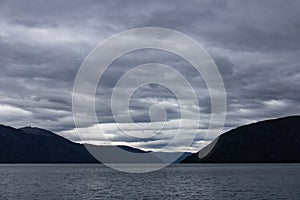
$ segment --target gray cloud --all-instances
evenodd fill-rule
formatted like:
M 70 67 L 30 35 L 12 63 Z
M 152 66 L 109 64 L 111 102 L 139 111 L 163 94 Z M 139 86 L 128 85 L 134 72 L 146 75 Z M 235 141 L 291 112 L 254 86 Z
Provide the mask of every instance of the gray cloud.
M 111 35 L 134 27 L 155 26 L 169 28 L 185 33 L 205 47 L 216 63 L 223 77 L 226 89 L 228 113 L 224 131 L 249 122 L 270 118 L 299 114 L 300 108 L 300 69 L 299 65 L 300 41 L 300 22 L 299 11 L 300 3 L 296 1 L 250 1 L 246 2 L 234 1 L 191 1 L 187 2 L 175 1 L 171 3 L 163 1 L 128 1 L 124 2 L 102 1 L 90 1 L 65 2 L 57 1 L 46 2 L 34 1 L 0 1 L 0 123 L 19 127 L 31 124 L 49 129 L 76 141 L 72 111 L 72 88 L 75 77 L 81 63 L 93 47 Z M 101 81 L 97 90 L 96 109 L 98 118 L 101 123 L 110 124 L 114 122 L 110 106 L 110 97 L 114 86 L 123 73 L 135 66 L 150 62 L 162 63 L 173 67 L 187 78 L 197 93 L 201 114 L 201 130 L 208 126 L 211 109 L 210 98 L 204 82 L 186 61 L 176 55 L 156 50 L 144 50 L 130 53 L 116 60 L 110 67 Z M 156 103 L 168 102 L 173 104 L 167 105 L 167 120 L 171 123 L 180 117 L 180 110 L 176 105 L 176 97 L 164 88 L 151 85 L 139 89 L 131 100 L 130 105 L 134 121 L 142 123 L 149 121 L 149 108 Z M 114 130 L 111 140 L 147 149 L 156 149 L 166 144 L 172 137 L 169 128 L 150 140 L 139 141 L 125 136 Z M 197 150 L 197 146 L 205 139 L 211 139 L 215 136 L 203 137 L 203 130 L 201 136 L 197 137 L 192 150 Z M 85 116 L 86 120 L 83 128 L 94 126 L 89 121 L 89 116 Z M 180 142 L 173 149 L 181 149 Z M 95 136 L 89 139 L 96 140 Z

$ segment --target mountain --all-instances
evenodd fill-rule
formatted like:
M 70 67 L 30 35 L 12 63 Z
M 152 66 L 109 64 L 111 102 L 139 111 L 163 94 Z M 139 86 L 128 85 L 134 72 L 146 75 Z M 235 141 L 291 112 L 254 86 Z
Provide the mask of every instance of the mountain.
M 0 125 L 0 163 L 98 163 L 99 161 L 92 156 L 86 149 L 84 145 L 72 142 L 67 139 L 47 130 L 34 127 L 27 127 L 16 129 L 8 126 Z M 103 146 L 87 145 L 90 150 L 103 152 L 104 161 L 114 163 L 139 162 L 143 163 L 162 162 L 162 161 L 146 152 L 139 149 L 126 146 L 117 146 L 120 148 L 116 148 L 113 146 Z M 120 154 L 116 149 L 120 149 L 125 150 L 125 153 Z M 107 155 L 108 159 L 104 156 Z
M 296 162 L 300 162 L 300 116 L 291 116 L 288 117 L 264 121 L 242 126 L 227 132 L 219 136 L 210 144 L 196 153 L 183 160 L 182 163 L 277 163 Z
M 193 154 L 189 152 L 153 152 L 153 154 L 161 160 L 165 162 L 166 163 L 179 163 L 187 157 Z
M 90 155 L 88 151 L 80 144 L 74 143 L 68 140 L 49 131 L 37 128 L 25 127 L 26 128 L 16 129 L 8 126 L 0 125 L 0 162 L 3 163 L 79 163 L 83 162 L 92 163 L 96 163 L 97 161 L 94 157 Z

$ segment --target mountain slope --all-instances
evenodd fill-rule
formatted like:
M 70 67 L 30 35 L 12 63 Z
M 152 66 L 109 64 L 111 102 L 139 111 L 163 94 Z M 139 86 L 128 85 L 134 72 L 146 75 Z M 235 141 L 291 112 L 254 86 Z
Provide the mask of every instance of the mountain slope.
M 16 129 L 8 126 L 0 125 L 0 163 L 98 163 L 99 161 L 94 158 L 86 149 L 84 145 L 72 142 L 67 139 L 47 130 L 33 127 L 27 127 Z M 144 163 L 155 162 L 160 162 L 162 161 L 153 156 L 146 153 L 146 152 L 139 149 L 126 146 L 116 146 L 120 148 L 112 146 L 102 146 L 88 145 L 89 149 L 96 151 L 104 156 L 106 156 L 110 159 L 104 161 L 115 163 L 138 162 Z M 120 151 L 116 153 L 116 149 L 121 149 L 126 151 Z M 127 157 L 124 156 L 126 153 Z
M 98 161 L 92 156 L 89 153 L 81 144 L 74 143 L 68 140 L 49 131 L 41 129 L 28 127 L 19 129 L 17 129 L 7 126 L 0 125 L 0 163 L 79 163 L 83 162 L 94 163 Z
M 239 127 L 223 134 L 216 138 L 209 148 L 201 150 L 197 153 L 190 156 L 183 160 L 182 163 L 251 163 L 274 162 L 300 162 L 300 116 L 293 116 L 259 122 Z

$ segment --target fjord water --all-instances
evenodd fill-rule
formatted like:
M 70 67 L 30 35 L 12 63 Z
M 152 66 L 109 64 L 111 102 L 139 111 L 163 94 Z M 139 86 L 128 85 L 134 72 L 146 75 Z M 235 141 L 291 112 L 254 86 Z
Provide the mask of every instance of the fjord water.
M 300 164 L 197 164 L 193 165 L 189 164 L 176 164 L 155 172 L 140 174 L 132 174 L 119 172 L 98 164 L 23 164 L 5 164 L 0 166 L 0 199 L 91 199 L 208 199 L 298 199 L 300 196 Z

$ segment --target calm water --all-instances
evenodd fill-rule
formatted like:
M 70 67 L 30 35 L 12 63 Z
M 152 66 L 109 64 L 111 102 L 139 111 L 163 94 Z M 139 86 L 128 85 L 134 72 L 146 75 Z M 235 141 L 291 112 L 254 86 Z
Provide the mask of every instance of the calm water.
M 221 165 L 174 165 L 159 171 L 145 174 L 131 174 L 119 172 L 100 165 L 0 165 L 0 199 L 73 199 L 300 199 L 300 164 L 252 164 L 234 165 L 225 164 Z

